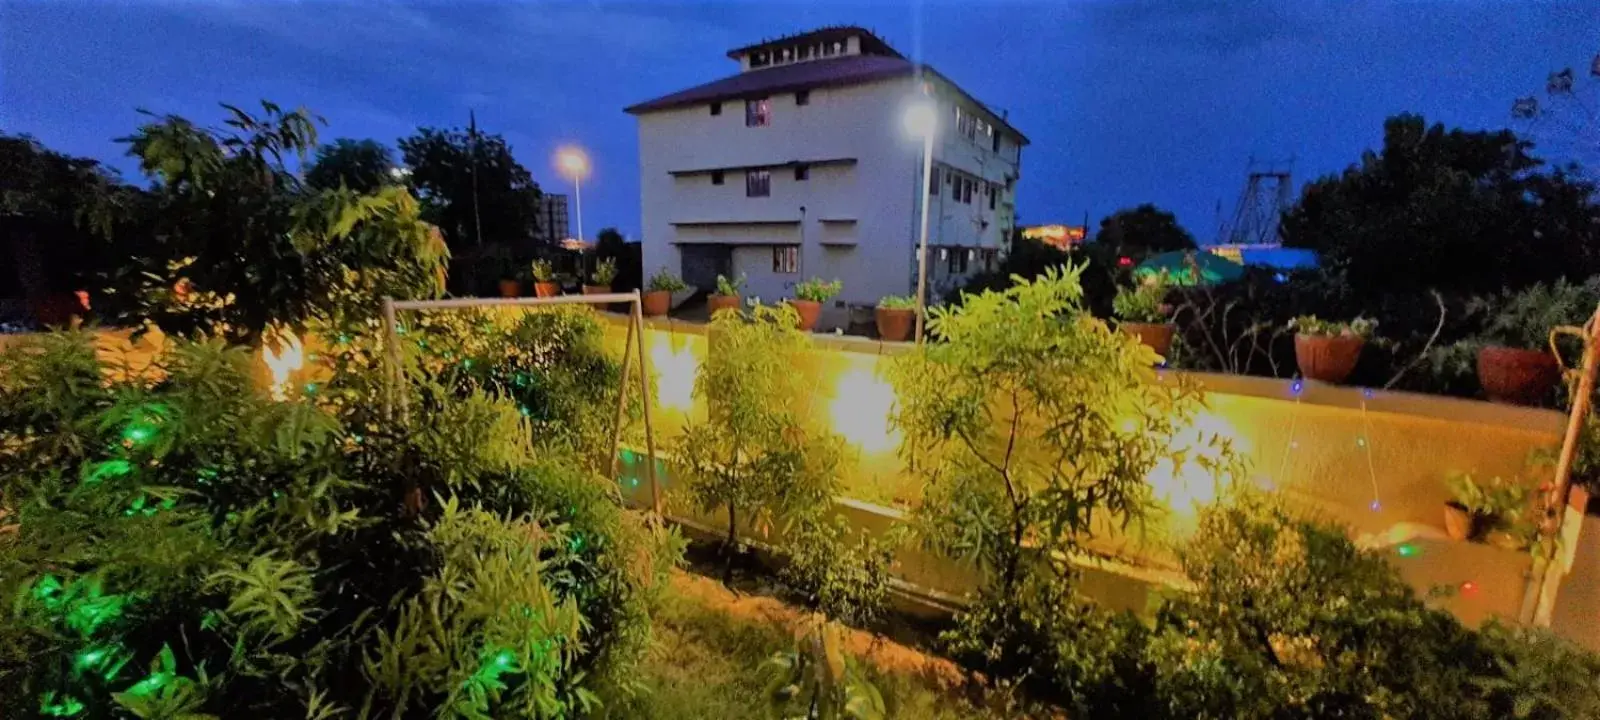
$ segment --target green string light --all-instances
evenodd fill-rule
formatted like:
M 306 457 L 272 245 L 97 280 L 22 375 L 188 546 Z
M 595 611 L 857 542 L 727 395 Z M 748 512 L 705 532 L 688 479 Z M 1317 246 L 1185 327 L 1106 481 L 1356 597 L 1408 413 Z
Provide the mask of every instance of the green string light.
M 1420 554 L 1420 548 L 1410 543 L 1405 543 L 1398 546 L 1397 553 L 1401 558 L 1409 558 L 1414 557 Z
M 64 696 L 58 700 L 56 694 L 52 691 L 44 694 L 41 699 L 40 713 L 48 717 L 73 717 L 83 712 L 86 707 L 81 701 L 71 696 Z

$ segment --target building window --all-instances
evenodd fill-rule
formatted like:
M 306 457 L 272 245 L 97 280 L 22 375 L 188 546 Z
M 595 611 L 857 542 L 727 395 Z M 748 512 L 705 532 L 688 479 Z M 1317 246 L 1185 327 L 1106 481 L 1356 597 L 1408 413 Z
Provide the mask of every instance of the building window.
M 938 168 L 929 166 L 929 174 L 928 195 L 937 195 L 939 191 L 940 176 L 940 172 Z
M 989 201 L 989 209 L 992 210 L 996 209 L 997 197 L 999 193 L 997 185 L 991 183 L 988 185 Z
M 794 169 L 794 179 L 797 181 L 805 181 L 809 179 L 809 167 L 806 165 L 797 165 Z
M 714 185 L 724 185 L 724 175 L 723 171 L 717 170 L 711 172 L 711 183 Z
M 951 187 L 951 199 L 959 202 L 961 193 L 961 179 L 956 177 L 954 173 L 946 173 L 947 178 Z
M 746 100 L 746 127 L 760 127 L 769 125 L 770 119 L 770 100 L 766 98 L 756 100 Z
M 994 133 L 993 137 L 992 148 L 993 152 L 997 154 L 1000 153 L 1002 137 L 999 133 Z
M 787 245 L 773 247 L 773 273 L 794 274 L 799 272 L 799 246 Z
M 809 104 L 810 94 L 810 90 L 800 90 L 795 93 L 795 101 L 797 106 L 805 106 Z
M 972 193 L 975 183 L 971 178 L 963 178 L 962 185 L 962 196 L 961 201 L 965 204 L 971 204 L 972 200 Z
M 751 54 L 750 59 L 750 66 L 753 68 L 767 67 L 770 63 L 770 55 L 766 52 L 756 52 Z
M 951 274 L 965 274 L 968 270 L 968 262 L 971 251 L 957 248 L 954 251 L 947 254 L 948 260 L 948 272 Z
M 766 197 L 770 195 L 770 172 L 765 170 L 747 170 L 746 197 Z
M 710 115 L 715 116 L 721 115 L 722 111 L 722 102 L 714 102 L 710 104 Z

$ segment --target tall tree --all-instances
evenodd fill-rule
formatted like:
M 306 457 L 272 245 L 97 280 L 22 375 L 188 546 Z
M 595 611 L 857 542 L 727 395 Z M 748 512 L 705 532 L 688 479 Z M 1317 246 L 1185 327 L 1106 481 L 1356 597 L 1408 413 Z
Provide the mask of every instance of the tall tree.
M 537 230 L 541 192 L 528 171 L 516 160 L 502 136 L 480 132 L 475 128 L 455 129 L 420 128 L 416 134 L 398 141 L 404 162 L 411 170 L 410 181 L 423 201 L 427 218 L 442 229 L 445 239 L 461 263 L 451 280 L 453 292 L 487 291 L 485 286 L 510 267 L 486 267 L 485 262 L 520 267 L 532 258 L 539 239 Z
M 382 144 L 374 140 L 357 140 L 342 138 L 318 148 L 315 161 L 305 173 L 306 184 L 312 188 L 328 190 L 344 187 L 359 193 L 369 193 L 396 182 L 395 173 L 396 169 L 390 150 Z
M 1120 210 L 1101 220 L 1096 242 L 1116 249 L 1118 255 L 1139 256 L 1169 251 L 1196 248 L 1194 237 L 1178 223 L 1174 214 L 1160 209 L 1154 205 L 1146 203 L 1133 208 Z
M 1479 293 L 1559 278 L 1580 279 L 1600 271 L 1600 209 L 1594 204 L 1594 185 L 1560 170 L 1538 173 L 1540 161 L 1529 154 L 1532 146 L 1509 131 L 1468 131 L 1427 124 L 1422 116 L 1406 114 L 1386 121 L 1382 150 L 1364 153 L 1360 162 L 1338 175 L 1327 176 L 1307 185 L 1296 205 L 1283 217 L 1281 229 L 1286 245 L 1317 250 L 1325 267 L 1341 274 L 1358 296 L 1429 289 Z

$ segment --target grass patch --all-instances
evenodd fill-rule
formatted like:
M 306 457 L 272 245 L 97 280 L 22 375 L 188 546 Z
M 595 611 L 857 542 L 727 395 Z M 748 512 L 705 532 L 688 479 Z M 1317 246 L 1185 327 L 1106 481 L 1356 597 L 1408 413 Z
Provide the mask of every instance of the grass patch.
M 731 720 L 768 720 L 770 716 L 761 666 L 777 651 L 792 649 L 793 635 L 780 619 L 722 608 L 717 596 L 688 586 L 711 581 L 687 576 L 679 580 L 655 618 L 656 642 L 640 679 L 647 691 L 631 698 L 608 698 L 600 718 L 650 718 L 658 720 L 717 718 Z M 942 689 L 934 679 L 872 668 L 873 681 L 883 695 L 891 718 L 945 719 L 1009 717 L 972 706 L 958 691 Z

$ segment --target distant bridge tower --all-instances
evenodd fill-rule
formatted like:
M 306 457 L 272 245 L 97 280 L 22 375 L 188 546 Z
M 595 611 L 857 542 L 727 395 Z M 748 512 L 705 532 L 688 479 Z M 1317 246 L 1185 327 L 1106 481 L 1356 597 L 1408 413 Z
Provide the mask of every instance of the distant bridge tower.
M 1218 243 L 1222 245 L 1275 245 L 1279 243 L 1279 224 L 1282 213 L 1290 208 L 1293 202 L 1292 168 L 1294 159 L 1271 162 L 1258 162 L 1252 156 L 1247 167 L 1247 182 L 1241 194 L 1232 219 L 1220 226 Z

